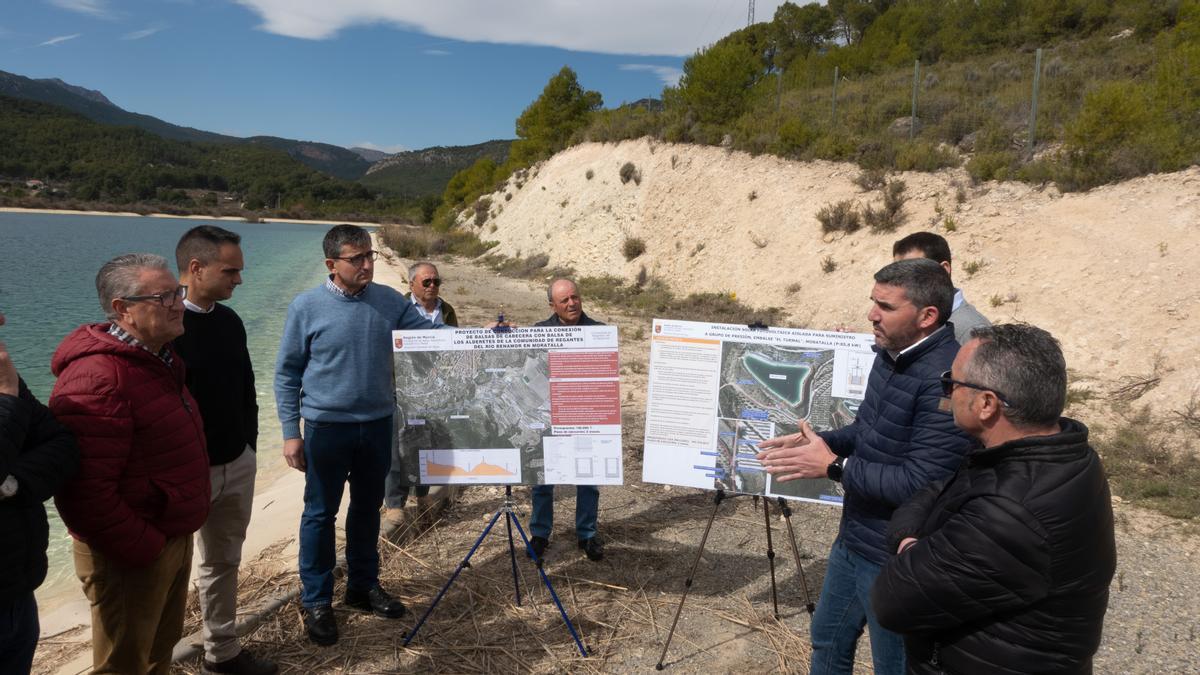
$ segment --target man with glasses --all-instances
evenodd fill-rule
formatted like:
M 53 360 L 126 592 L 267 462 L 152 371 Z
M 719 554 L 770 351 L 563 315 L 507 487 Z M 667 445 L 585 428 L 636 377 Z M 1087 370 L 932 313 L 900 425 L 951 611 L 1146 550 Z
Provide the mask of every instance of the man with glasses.
M 393 619 L 403 616 L 406 607 L 378 585 L 380 510 L 391 460 L 394 402 L 392 374 L 391 330 L 430 329 L 443 325 L 424 318 L 411 301 L 392 288 L 372 282 L 376 256 L 369 233 L 354 225 L 337 225 L 325 235 L 323 246 L 328 277 L 324 283 L 297 296 L 289 307 L 276 365 L 275 393 L 284 439 L 284 456 L 289 466 L 305 473 L 305 505 L 299 534 L 299 561 L 306 632 L 316 645 L 333 645 L 339 637 L 332 609 L 335 556 L 334 523 L 347 481 L 350 486 L 350 500 L 345 524 L 347 577 L 344 605 Z
M 44 504 L 78 468 L 79 450 L 75 439 L 32 394 L 19 374 L 4 342 L 0 341 L 0 534 L 0 650 L 0 673 L 30 673 L 39 633 L 38 608 L 34 591 L 44 581 L 48 568 L 47 552 L 49 527 Z M 0 327 L 7 323 L 4 314 L 0 312 Z
M 827 571 L 812 623 L 812 674 L 852 673 L 858 637 L 868 625 L 875 673 L 886 675 L 905 672 L 903 641 L 899 635 L 880 626 L 870 602 L 870 587 L 893 551 L 885 545 L 885 531 L 892 512 L 917 490 L 956 471 L 969 445 L 969 438 L 954 426 L 952 417 L 942 406 L 940 375 L 951 363 L 960 348 L 947 324 L 954 292 L 947 272 L 935 262 L 924 258 L 895 261 L 876 272 L 868 318 L 873 326 L 876 354 L 865 397 L 854 422 L 843 428 L 818 434 L 803 420 L 799 433 L 763 441 L 758 457 L 776 480 L 825 477 L 841 482 L 845 493 L 839 533 L 830 552 Z
M 905 635 L 909 672 L 1091 673 L 1093 656 L 1099 646 L 1116 556 L 1110 492 L 1100 459 L 1088 443 L 1087 427 L 1062 416 L 1067 390 L 1066 364 L 1058 342 L 1048 332 L 1023 323 L 977 328 L 941 380 L 957 425 L 980 443 L 953 477 L 927 487 L 895 511 L 888 529 L 887 548 L 895 553 L 875 582 L 872 599 L 880 624 Z
M 238 578 L 242 549 L 252 511 L 257 459 L 258 408 L 245 327 L 236 312 L 220 302 L 230 299 L 241 280 L 244 263 L 239 234 L 208 224 L 189 229 L 179 240 L 175 253 L 181 281 L 188 286 L 184 317 L 185 332 L 173 345 L 187 365 L 187 387 L 198 402 L 204 422 L 212 486 L 211 511 L 196 540 L 200 561 L 197 570 L 198 597 L 203 617 L 204 661 L 201 672 L 270 675 L 278 671 L 276 665 L 239 646 L 236 629 Z
M 183 333 L 185 286 L 180 286 L 161 255 L 127 253 L 103 264 L 95 280 L 100 304 L 109 322 L 83 325 L 68 335 L 54 353 L 50 368 L 58 378 L 48 405 L 56 418 L 76 434 L 81 452 L 81 471 L 55 496 L 59 513 L 74 538 L 74 565 L 91 606 L 93 663 L 96 673 L 168 673 L 173 647 L 182 634 L 194 533 L 202 526 L 209 512 L 210 483 L 203 425 L 198 406 L 185 385 L 185 366 L 170 344 Z
M 442 281 L 437 267 L 432 262 L 422 261 L 412 264 L 408 269 L 409 293 L 405 293 L 406 300 L 410 301 L 420 316 L 432 322 L 454 327 L 459 325 L 454 308 L 440 296 Z M 390 468 L 385 482 L 384 515 L 389 538 L 400 533 L 407 520 L 404 508 L 411 489 L 420 503 L 427 502 L 431 491 L 430 486 L 410 486 L 410 479 L 405 473 L 400 455 L 401 449 L 398 442 L 393 449 Z M 450 498 L 454 486 L 435 486 L 434 499 L 443 504 Z

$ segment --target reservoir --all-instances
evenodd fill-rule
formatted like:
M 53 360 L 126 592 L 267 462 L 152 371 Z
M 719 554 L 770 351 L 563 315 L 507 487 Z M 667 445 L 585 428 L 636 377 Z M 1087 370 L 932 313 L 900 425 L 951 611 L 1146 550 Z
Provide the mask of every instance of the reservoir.
M 286 470 L 281 458 L 281 435 L 273 397 L 274 362 L 288 305 L 296 294 L 321 282 L 324 272 L 321 242 L 330 225 L 283 223 L 260 223 L 133 216 L 109 216 L 0 212 L 0 309 L 8 319 L 0 333 L 22 378 L 41 402 L 47 403 L 55 381 L 49 367 L 51 356 L 62 339 L 79 324 L 105 321 L 95 290 L 95 276 L 101 265 L 116 255 L 133 252 L 155 253 L 166 257 L 175 273 L 174 246 L 183 232 L 199 224 L 215 224 L 241 234 L 245 263 L 243 282 L 227 304 L 239 313 L 245 325 L 255 374 L 259 416 L 258 464 L 260 484 Z M 44 609 L 65 595 L 83 597 L 72 563 L 70 539 L 51 502 L 46 502 L 50 520 L 49 574 L 36 595 Z

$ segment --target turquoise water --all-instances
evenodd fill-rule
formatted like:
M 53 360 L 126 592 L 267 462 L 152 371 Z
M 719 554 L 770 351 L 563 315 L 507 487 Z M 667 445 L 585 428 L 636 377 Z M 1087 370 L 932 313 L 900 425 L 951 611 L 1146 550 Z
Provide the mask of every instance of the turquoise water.
M 148 252 L 165 256 L 174 268 L 174 246 L 183 232 L 199 224 L 216 224 L 240 233 L 245 260 L 244 281 L 228 304 L 240 314 L 246 326 L 260 409 L 259 468 L 281 466 L 281 442 L 272 389 L 274 363 L 288 303 L 297 293 L 322 281 L 324 271 L 321 241 L 329 226 L 300 224 L 223 222 L 165 218 L 8 213 L 0 213 L 0 308 L 8 320 L 0 330 L 0 341 L 5 342 L 23 379 L 40 401 L 47 402 L 55 381 L 49 370 L 51 354 L 64 337 L 79 324 L 104 320 L 93 281 L 101 264 L 121 253 Z M 38 595 L 44 600 L 77 586 L 70 554 L 70 539 L 49 502 L 51 525 L 50 572 Z

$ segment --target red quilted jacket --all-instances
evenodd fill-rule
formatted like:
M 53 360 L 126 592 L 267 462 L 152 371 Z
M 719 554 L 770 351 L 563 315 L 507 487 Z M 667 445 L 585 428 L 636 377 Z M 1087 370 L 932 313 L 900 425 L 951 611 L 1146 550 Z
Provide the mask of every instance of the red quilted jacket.
M 52 357 L 51 370 L 58 378 L 48 405 L 57 419 L 75 433 L 81 450 L 81 471 L 54 497 L 58 510 L 72 535 L 112 559 L 131 566 L 146 566 L 161 552 L 167 538 L 194 533 L 206 520 L 210 501 L 209 469 L 202 421 L 196 403 L 184 385 L 184 361 L 176 356 L 172 367 L 140 347 L 131 346 L 107 334 L 109 323 L 81 326 L 66 337 Z

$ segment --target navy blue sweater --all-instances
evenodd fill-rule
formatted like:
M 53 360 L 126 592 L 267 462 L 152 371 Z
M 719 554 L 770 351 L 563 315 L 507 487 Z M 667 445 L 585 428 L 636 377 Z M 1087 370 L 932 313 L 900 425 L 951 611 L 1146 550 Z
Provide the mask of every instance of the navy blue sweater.
M 839 534 L 847 548 L 881 566 L 891 557 L 885 542 L 887 526 L 894 510 L 927 484 L 947 477 L 957 470 L 973 441 L 955 426 L 950 412 L 938 409 L 942 398 L 939 375 L 950 368 L 959 348 L 952 329 L 944 326 L 915 348 L 893 360 L 887 352 L 878 348 L 868 382 L 866 396 L 852 425 L 820 434 L 837 455 L 852 458 L 846 464 L 842 480 L 845 496 Z

